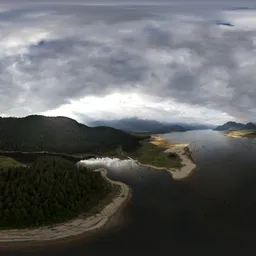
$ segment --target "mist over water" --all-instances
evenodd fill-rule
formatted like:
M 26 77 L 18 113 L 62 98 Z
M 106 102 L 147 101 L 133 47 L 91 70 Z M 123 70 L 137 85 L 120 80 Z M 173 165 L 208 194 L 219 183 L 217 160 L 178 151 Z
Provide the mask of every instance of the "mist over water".
M 92 170 L 95 170 L 99 168 L 103 168 L 110 169 L 114 171 L 120 171 L 123 169 L 127 169 L 138 168 L 138 166 L 135 161 L 131 160 L 132 159 L 123 160 L 116 158 L 104 157 L 106 158 L 93 158 L 85 160 L 82 160 L 77 163 L 78 168 L 79 167 L 83 166 L 88 168 Z

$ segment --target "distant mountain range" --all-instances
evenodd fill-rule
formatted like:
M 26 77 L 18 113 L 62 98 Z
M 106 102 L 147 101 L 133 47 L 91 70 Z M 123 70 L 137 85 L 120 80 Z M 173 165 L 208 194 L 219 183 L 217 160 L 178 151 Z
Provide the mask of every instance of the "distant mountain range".
M 115 120 L 101 120 L 90 122 L 89 125 L 94 127 L 97 126 L 107 126 L 129 132 L 148 132 L 161 134 L 165 133 L 174 132 L 182 132 L 192 130 L 196 130 L 211 129 L 215 127 L 216 126 L 196 123 L 186 124 L 188 123 L 176 122 L 160 122 L 155 120 L 141 119 L 134 117 L 130 118 L 127 118 Z
M 248 124 L 239 123 L 231 121 L 228 122 L 222 125 L 218 126 L 212 130 L 222 131 L 231 130 L 256 130 L 256 124 L 255 124 L 251 122 L 247 123 Z

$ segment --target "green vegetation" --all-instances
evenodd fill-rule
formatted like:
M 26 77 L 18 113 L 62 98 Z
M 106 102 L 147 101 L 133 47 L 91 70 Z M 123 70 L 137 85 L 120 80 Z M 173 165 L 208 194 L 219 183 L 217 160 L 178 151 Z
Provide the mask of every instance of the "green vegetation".
M 70 161 L 57 157 L 38 157 L 36 161 L 29 166 L 29 168 L 23 167 L 13 168 L 9 168 L 0 172 L 0 227 L 5 228 L 20 228 L 44 225 L 63 221 L 75 217 L 84 212 L 87 212 L 101 200 L 111 193 L 112 189 L 112 185 L 102 178 L 100 173 L 88 171 L 86 168 L 78 168 Z
M 10 157 L 0 156 L 0 171 L 4 171 L 8 169 L 9 168 L 14 168 L 21 167 L 22 165 L 22 164 Z
M 35 115 L 22 118 L 0 118 L 0 150 L 5 151 L 14 151 L 31 152 L 46 151 L 70 154 L 89 153 L 99 154 L 108 151 L 114 150 L 120 146 L 127 151 L 135 150 L 139 145 L 139 141 L 143 139 L 143 137 L 138 137 L 116 129 L 108 127 L 98 127 L 92 128 L 79 123 L 72 119 L 64 117 L 48 117 Z
M 141 142 L 141 146 L 142 145 L 139 149 L 134 152 L 125 153 L 134 159 L 138 160 L 141 164 L 149 165 L 166 168 L 181 168 L 182 166 L 180 157 L 176 154 L 172 153 L 165 153 L 162 148 L 159 147 L 149 142 L 145 141 Z

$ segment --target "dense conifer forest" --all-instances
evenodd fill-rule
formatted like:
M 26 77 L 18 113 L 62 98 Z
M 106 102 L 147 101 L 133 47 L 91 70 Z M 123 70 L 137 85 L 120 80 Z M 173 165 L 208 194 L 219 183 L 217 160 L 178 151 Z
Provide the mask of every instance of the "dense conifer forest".
M 144 139 L 113 128 L 107 127 L 89 127 L 74 120 L 66 117 L 49 117 L 37 115 L 33 115 L 22 118 L 11 117 L 5 118 L 0 117 L 0 150 L 5 151 L 15 151 L 32 152 L 45 151 L 71 154 L 80 153 L 100 153 L 110 151 L 120 147 L 127 151 L 132 151 L 140 146 L 139 141 Z
M 63 158 L 46 156 L 47 157 L 38 157 L 36 161 L 29 165 L 12 168 L 0 169 L 0 228 L 19 228 L 39 226 L 63 221 L 75 217 L 84 212 L 88 211 L 102 199 L 112 191 L 112 185 L 102 178 L 100 173 L 90 171 L 85 168 L 77 168 L 75 164 Z

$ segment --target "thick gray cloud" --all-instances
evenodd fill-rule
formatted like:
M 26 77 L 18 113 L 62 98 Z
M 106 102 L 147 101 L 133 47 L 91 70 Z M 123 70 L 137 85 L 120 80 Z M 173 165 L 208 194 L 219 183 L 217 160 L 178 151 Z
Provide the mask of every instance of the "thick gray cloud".
M 139 7 L 109 6 L 45 5 L 6 5 L 0 6 L 0 70 L 1 74 L 0 97 L 0 114 L 5 115 L 25 115 L 33 113 L 41 113 L 60 108 L 81 100 L 86 101 L 86 97 L 94 96 L 99 98 L 116 93 L 123 95 L 136 94 L 146 101 L 131 109 L 128 105 L 121 105 L 125 110 L 116 109 L 124 117 L 147 113 L 150 118 L 163 118 L 169 113 L 175 117 L 175 122 L 179 118 L 187 121 L 190 115 L 193 121 L 198 118 L 202 121 L 222 121 L 226 118 L 235 118 L 239 121 L 256 121 L 256 80 L 255 71 L 256 35 L 254 11 L 224 11 L 208 8 L 199 12 L 197 8 L 186 10 L 163 6 Z M 74 114 L 91 116 L 87 109 L 72 109 Z M 231 23 L 234 27 L 219 26 L 215 24 L 220 20 Z M 114 110 L 106 105 L 104 111 L 110 115 Z M 193 109 L 199 113 L 194 115 L 189 112 Z M 150 105 L 149 97 L 154 104 Z

